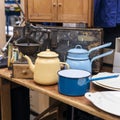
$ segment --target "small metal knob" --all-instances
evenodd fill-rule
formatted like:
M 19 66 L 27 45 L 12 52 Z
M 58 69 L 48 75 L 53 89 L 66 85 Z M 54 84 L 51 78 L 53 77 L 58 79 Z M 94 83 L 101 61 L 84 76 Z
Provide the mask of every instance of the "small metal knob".
M 62 3 L 58 3 L 58 6 L 61 7 L 62 5 Z
M 27 73 L 28 72 L 24 70 L 23 69 L 22 74 L 26 75 Z
M 56 3 L 53 3 L 53 7 L 56 7 Z

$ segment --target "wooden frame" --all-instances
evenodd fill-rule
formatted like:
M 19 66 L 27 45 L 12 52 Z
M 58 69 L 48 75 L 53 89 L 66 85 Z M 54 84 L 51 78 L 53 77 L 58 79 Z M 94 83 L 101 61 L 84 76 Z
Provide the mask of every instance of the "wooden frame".
M 0 8 L 1 14 L 0 12 L 1 17 L 0 22 L 0 49 L 3 47 L 6 42 L 5 31 L 5 7 L 4 0 L 0 0 Z

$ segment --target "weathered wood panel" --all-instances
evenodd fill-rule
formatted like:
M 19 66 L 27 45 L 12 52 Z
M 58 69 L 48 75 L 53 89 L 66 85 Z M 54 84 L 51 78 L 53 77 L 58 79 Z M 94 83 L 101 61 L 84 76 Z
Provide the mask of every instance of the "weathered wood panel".
M 6 41 L 5 32 L 5 9 L 4 0 L 0 0 L 0 17 L 1 15 L 0 20 L 0 47 L 1 49 L 4 45 Z

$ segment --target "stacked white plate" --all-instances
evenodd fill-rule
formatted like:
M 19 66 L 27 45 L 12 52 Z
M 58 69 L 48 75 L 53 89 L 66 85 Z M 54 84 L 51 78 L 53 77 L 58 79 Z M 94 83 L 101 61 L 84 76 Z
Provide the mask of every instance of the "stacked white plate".
M 112 90 L 120 90 L 120 77 L 120 73 L 113 73 L 105 72 L 102 72 L 98 73 L 98 74 L 93 76 L 92 78 L 96 78 L 106 76 L 117 74 L 119 75 L 117 78 L 112 78 L 103 80 L 93 81 L 93 83 L 104 88 L 106 88 Z
M 95 92 L 94 93 L 90 92 L 86 93 L 85 96 L 87 99 L 91 101 L 94 105 L 102 110 L 106 111 L 107 112 L 115 115 L 120 116 L 120 73 L 112 73 L 106 72 L 103 72 L 99 73 L 93 76 L 92 78 L 96 78 L 112 75 L 117 75 L 115 74 L 119 75 L 118 77 L 114 78 L 104 79 L 96 81 L 93 81 L 93 83 L 101 87 L 106 88 L 110 90 L 113 90 L 111 91 Z
M 106 91 L 102 92 L 95 92 L 93 93 L 89 92 L 85 94 L 85 97 L 93 103 L 94 105 L 102 110 L 115 115 L 120 116 L 120 91 Z

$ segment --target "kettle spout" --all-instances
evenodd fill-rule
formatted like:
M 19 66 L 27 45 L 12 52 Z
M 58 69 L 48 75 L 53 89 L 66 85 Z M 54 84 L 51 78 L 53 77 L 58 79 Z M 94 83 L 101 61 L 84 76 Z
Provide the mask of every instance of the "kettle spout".
M 30 58 L 30 56 L 29 58 L 26 54 L 24 57 L 28 62 L 30 70 L 34 73 L 34 67 L 35 67 Z

